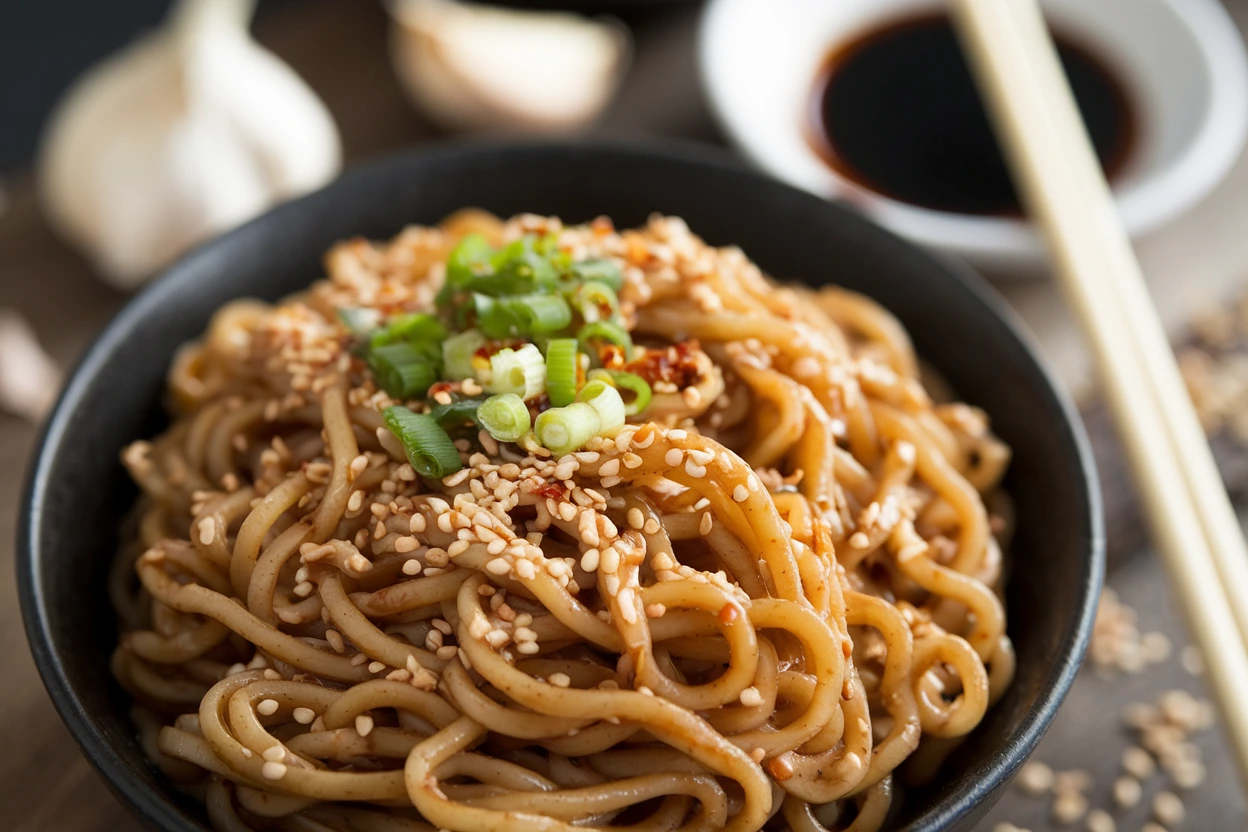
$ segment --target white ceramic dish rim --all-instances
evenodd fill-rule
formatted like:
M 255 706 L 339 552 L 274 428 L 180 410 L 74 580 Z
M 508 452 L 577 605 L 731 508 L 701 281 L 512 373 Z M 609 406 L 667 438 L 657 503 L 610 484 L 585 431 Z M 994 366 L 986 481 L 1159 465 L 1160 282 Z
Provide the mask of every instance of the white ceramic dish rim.
M 1198 48 L 1207 72 L 1209 104 L 1186 146 L 1170 160 L 1115 195 L 1123 221 L 1132 238 L 1148 233 L 1192 207 L 1224 177 L 1238 157 L 1248 132 L 1248 53 L 1228 12 L 1215 0 L 1151 0 L 1166 6 L 1187 28 L 1187 34 Z M 908 204 L 871 192 L 868 197 L 870 212 L 875 219 L 917 242 L 955 252 L 977 261 L 1010 263 L 1036 261 L 1044 254 L 1040 237 L 1028 223 L 1015 219 L 972 216 L 932 210 Z M 802 188 L 834 199 L 846 194 L 833 192 L 826 182 L 798 181 L 782 172 L 765 153 L 760 154 L 744 131 L 738 130 L 724 99 L 732 93 L 717 82 L 714 34 L 719 26 L 717 18 L 731 8 L 729 0 L 710 0 L 703 14 L 698 33 L 698 69 L 715 120 L 737 149 L 753 163 Z

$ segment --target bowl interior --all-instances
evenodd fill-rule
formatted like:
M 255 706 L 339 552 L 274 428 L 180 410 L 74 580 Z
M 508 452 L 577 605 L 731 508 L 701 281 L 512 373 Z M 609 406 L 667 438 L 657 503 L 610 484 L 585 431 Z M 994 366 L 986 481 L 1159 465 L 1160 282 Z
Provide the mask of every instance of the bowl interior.
M 714 244 L 738 244 L 768 272 L 782 279 L 837 283 L 877 298 L 907 326 L 921 354 L 945 374 L 963 399 L 986 409 L 1015 454 L 1005 486 L 1016 502 L 1018 519 L 1008 591 L 1009 631 L 1019 654 L 1016 682 L 929 786 L 904 793 L 897 822 L 921 830 L 968 828 L 1038 740 L 1072 681 L 1088 638 L 1102 567 L 1100 523 L 1086 443 L 1068 404 L 1056 391 L 1000 302 L 978 279 L 905 243 L 844 208 L 749 172 L 709 151 L 598 145 L 466 145 L 406 156 L 355 170 L 327 189 L 286 206 L 191 254 L 127 307 L 91 348 L 69 383 L 36 457 L 21 518 L 18 573 L 28 635 L 50 694 L 80 744 L 111 785 L 154 829 L 203 830 L 202 815 L 161 780 L 142 755 L 127 717 L 126 699 L 108 675 L 108 660 L 116 635 L 104 587 L 124 514 L 136 494 L 118 460 L 122 445 L 160 429 L 163 377 L 175 347 L 202 332 L 214 308 L 239 295 L 275 299 L 319 278 L 321 253 L 336 240 L 356 235 L 385 239 L 408 223 L 432 223 L 461 206 L 478 205 L 505 216 L 524 211 L 556 214 L 571 222 L 609 214 L 621 228 L 642 223 L 654 211 L 684 216 L 693 230 Z

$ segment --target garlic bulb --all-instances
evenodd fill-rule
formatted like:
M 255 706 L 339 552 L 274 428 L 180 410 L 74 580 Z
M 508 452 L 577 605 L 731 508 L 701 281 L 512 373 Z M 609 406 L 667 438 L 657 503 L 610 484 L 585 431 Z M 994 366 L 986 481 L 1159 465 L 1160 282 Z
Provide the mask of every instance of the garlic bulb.
M 40 422 L 54 402 L 61 384 L 61 371 L 58 365 L 41 347 L 29 323 L 15 310 L 0 307 L 0 409 L 22 416 L 32 422 Z
M 179 0 L 165 25 L 89 71 L 60 102 L 45 136 L 38 175 L 44 207 L 59 232 L 84 249 L 108 281 L 123 288 L 135 287 L 195 243 L 251 218 L 276 202 L 316 189 L 334 177 L 341 166 L 341 148 L 336 128 L 325 106 L 290 68 L 253 41 L 247 31 L 255 0 Z
M 392 32 L 391 53 L 397 76 L 416 103 L 444 125 L 463 130 L 555 131 L 581 127 L 597 116 L 610 100 L 629 62 L 629 37 L 621 25 L 585 18 L 577 14 L 523 11 L 462 4 L 453 0 L 393 0 L 390 7 L 396 24 Z

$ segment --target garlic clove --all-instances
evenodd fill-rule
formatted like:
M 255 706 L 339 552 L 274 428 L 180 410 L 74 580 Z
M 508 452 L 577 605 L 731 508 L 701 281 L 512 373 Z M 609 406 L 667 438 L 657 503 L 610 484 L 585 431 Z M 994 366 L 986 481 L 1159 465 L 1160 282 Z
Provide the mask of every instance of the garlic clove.
M 452 0 L 396 0 L 390 7 L 395 20 L 391 43 L 392 60 L 401 82 L 418 105 L 447 126 L 465 130 L 499 130 L 546 131 L 574 129 L 586 125 L 606 107 L 627 67 L 630 50 L 629 36 L 623 26 L 568 13 L 523 11 L 466 5 Z
M 255 216 L 274 203 L 317 188 L 334 177 L 342 165 L 338 133 L 326 108 L 295 73 L 252 40 L 246 30 L 252 7 L 250 0 L 179 0 L 167 24 L 90 70 L 58 105 L 45 136 L 38 174 L 42 201 L 52 223 L 67 239 L 84 249 L 109 282 L 127 289 L 139 284 L 192 245 Z
M 29 323 L 15 310 L 0 308 L 0 408 L 35 422 L 41 421 L 55 401 L 61 383 L 61 370 L 54 360 L 41 348 Z

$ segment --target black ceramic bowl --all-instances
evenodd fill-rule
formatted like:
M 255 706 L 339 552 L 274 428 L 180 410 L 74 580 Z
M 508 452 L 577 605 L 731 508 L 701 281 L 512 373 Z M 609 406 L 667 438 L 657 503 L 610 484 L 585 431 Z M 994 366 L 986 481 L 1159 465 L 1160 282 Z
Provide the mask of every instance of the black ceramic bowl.
M 37 451 L 20 519 L 18 570 L 23 613 L 34 656 L 53 700 L 76 739 L 118 796 L 155 830 L 206 830 L 202 811 L 174 791 L 145 760 L 127 716 L 127 699 L 110 678 L 107 660 L 117 637 L 104 587 L 122 516 L 136 495 L 118 460 L 121 447 L 162 427 L 161 396 L 167 366 L 177 345 L 200 334 L 215 308 L 244 294 L 276 300 L 321 276 L 320 257 L 334 241 L 358 234 L 385 239 L 408 223 L 432 223 L 462 206 L 480 206 L 504 216 L 529 210 L 580 222 L 607 213 L 622 227 L 640 224 L 654 211 L 679 215 L 712 244 L 737 244 L 770 273 L 782 279 L 837 283 L 873 296 L 893 311 L 910 331 L 919 352 L 940 369 L 964 399 L 985 408 L 1015 454 L 1005 485 L 1017 505 L 1017 524 L 1008 589 L 1009 632 L 1017 648 L 1018 670 L 1014 684 L 928 788 L 905 792 L 895 826 L 918 830 L 969 829 L 1039 741 L 1071 684 L 1087 645 L 1103 570 L 1101 523 L 1090 454 L 1073 409 L 1055 388 L 1010 312 L 977 277 L 904 242 L 845 208 L 752 173 L 709 150 L 608 145 L 464 145 L 401 156 L 352 171 L 327 189 L 285 206 L 190 254 L 130 304 L 94 343 L 70 380 Z

